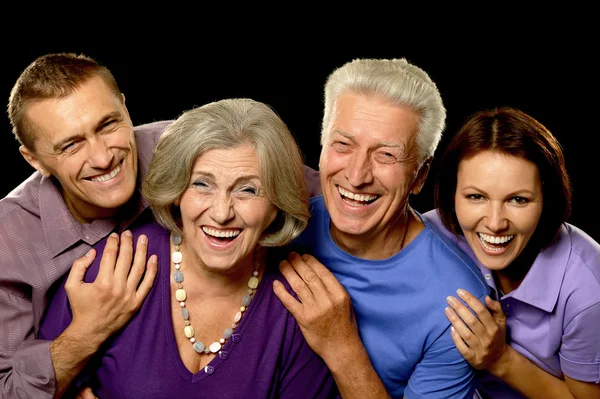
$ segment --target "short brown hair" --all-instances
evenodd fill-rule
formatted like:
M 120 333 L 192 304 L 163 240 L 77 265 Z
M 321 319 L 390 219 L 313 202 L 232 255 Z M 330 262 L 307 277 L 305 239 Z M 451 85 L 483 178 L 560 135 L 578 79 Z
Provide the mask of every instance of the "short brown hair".
M 543 206 L 539 222 L 531 242 L 540 250 L 550 245 L 557 237 L 560 227 L 570 217 L 572 196 L 570 182 L 566 169 L 562 148 L 557 140 L 546 127 L 529 115 L 517 109 L 509 107 L 500 107 L 490 110 L 477 112 L 466 122 L 452 139 L 442 157 L 434 191 L 435 205 L 445 226 L 456 235 L 462 234 L 454 208 L 458 168 L 462 160 L 469 159 L 483 151 L 494 151 L 522 158 L 531 162 L 537 166 L 542 184 Z
M 118 98 L 122 99 L 120 90 L 111 72 L 106 67 L 101 65 L 91 58 L 82 54 L 66 53 L 56 53 L 41 56 L 26 67 L 17 80 L 11 91 L 8 106 L 8 113 L 13 133 L 19 142 L 30 150 L 34 151 L 35 136 L 35 126 L 26 118 L 27 106 L 34 102 L 51 98 L 62 98 L 71 94 L 84 83 L 90 79 L 97 76 L 103 79 L 110 89 Z

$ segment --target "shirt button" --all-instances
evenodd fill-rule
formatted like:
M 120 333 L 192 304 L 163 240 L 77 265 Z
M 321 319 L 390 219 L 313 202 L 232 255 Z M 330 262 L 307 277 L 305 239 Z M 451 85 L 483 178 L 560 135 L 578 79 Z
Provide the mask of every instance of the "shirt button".
M 233 334 L 232 337 L 232 339 L 234 343 L 238 343 L 240 342 L 241 338 L 240 334 Z
M 206 373 L 210 375 L 213 374 L 214 370 L 214 367 L 213 367 L 209 365 L 206 365 L 204 369 Z
M 491 279 L 491 275 L 489 274 L 485 274 L 485 279 L 487 280 Z
M 223 360 L 227 359 L 228 355 L 228 352 L 224 351 L 220 351 L 219 354 L 220 359 L 224 359 Z

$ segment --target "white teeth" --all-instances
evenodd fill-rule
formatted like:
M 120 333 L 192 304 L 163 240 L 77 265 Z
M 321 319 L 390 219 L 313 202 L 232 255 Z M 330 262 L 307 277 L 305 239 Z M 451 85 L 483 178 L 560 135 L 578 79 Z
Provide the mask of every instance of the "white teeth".
M 348 191 L 338 186 L 338 190 L 340 194 L 344 197 L 357 201 L 364 202 L 368 202 L 373 200 L 377 198 L 377 196 L 373 195 L 366 195 L 356 194 Z
M 500 244 L 505 243 L 513 239 L 515 235 L 501 236 L 493 236 L 481 233 L 477 233 L 482 241 L 485 241 L 494 244 Z
M 217 230 L 203 226 L 202 229 L 206 234 L 212 236 L 220 238 L 226 238 L 235 237 L 239 235 L 241 231 L 242 230 L 224 230 L 226 231 Z
M 113 178 L 120 172 L 122 166 L 118 165 L 113 170 L 106 174 L 99 176 L 91 178 L 92 181 L 97 182 L 104 182 L 109 180 Z

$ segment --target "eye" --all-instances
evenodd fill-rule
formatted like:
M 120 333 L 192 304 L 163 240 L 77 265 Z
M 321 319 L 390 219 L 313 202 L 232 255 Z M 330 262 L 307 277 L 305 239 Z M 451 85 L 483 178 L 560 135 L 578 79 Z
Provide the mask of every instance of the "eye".
M 375 158 L 378 162 L 386 164 L 392 164 L 397 162 L 397 159 L 395 155 L 389 152 L 383 151 L 377 151 L 375 154 Z
M 191 185 L 192 187 L 200 189 L 205 189 L 209 187 L 207 183 L 205 181 L 201 180 L 195 180 Z
M 343 141 L 341 141 L 337 140 L 339 141 L 335 141 L 332 143 L 332 147 L 338 152 L 345 153 L 349 152 L 351 148 L 350 143 Z
M 477 201 L 483 200 L 485 198 L 480 194 L 470 194 L 466 195 L 466 198 L 470 200 Z
M 78 141 L 72 141 L 67 143 L 60 149 L 61 154 L 62 153 L 72 153 L 76 151 L 79 147 L 80 142 Z
M 511 203 L 514 203 L 520 205 L 524 205 L 528 203 L 529 203 L 529 199 L 523 197 L 515 196 L 517 197 L 512 197 L 510 200 Z
M 258 194 L 258 190 L 256 187 L 252 186 L 248 186 L 244 185 L 246 186 L 241 186 L 238 190 L 242 195 L 251 196 L 255 196 Z

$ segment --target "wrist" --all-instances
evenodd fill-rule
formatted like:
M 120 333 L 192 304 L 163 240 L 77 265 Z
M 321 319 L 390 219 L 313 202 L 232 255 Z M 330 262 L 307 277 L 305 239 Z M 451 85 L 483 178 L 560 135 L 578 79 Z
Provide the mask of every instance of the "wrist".
M 488 367 L 488 371 L 493 375 L 501 379 L 503 379 L 510 370 L 512 362 L 515 360 L 515 356 L 516 352 L 514 350 L 510 345 L 506 345 L 506 349 L 498 359 L 498 360 Z
M 62 347 L 67 348 L 71 351 L 76 351 L 82 355 L 82 357 L 86 357 L 98 351 L 100 347 L 107 337 L 103 337 L 98 333 L 88 333 L 71 324 L 51 343 L 51 347 L 54 345 L 60 345 Z

